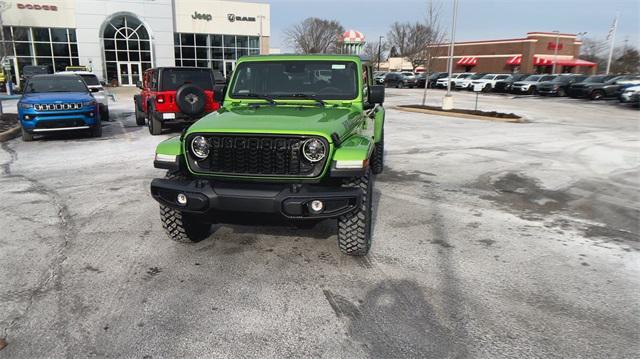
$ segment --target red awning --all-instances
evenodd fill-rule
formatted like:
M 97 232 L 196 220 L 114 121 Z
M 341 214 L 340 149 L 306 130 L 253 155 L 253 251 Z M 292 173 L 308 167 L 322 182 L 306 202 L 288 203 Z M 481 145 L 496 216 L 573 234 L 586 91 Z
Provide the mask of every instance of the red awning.
M 535 57 L 534 55 L 534 65 L 537 66 L 542 66 L 553 65 L 553 61 L 549 59 L 539 57 Z
M 555 65 L 568 66 L 576 66 L 593 67 L 598 65 L 595 63 L 579 59 L 558 59 Z M 548 58 L 534 57 L 534 66 L 551 66 L 554 62 L 552 58 Z
M 578 59 L 573 59 L 569 60 L 559 60 L 557 61 L 557 65 L 568 66 L 575 66 L 594 67 L 598 65 L 595 63 L 584 60 Z
M 506 63 L 508 65 L 520 65 L 521 63 L 522 55 L 517 55 L 508 59 Z
M 458 65 L 467 66 L 474 66 L 476 65 L 478 60 L 477 57 L 463 57 L 459 59 L 456 64 Z

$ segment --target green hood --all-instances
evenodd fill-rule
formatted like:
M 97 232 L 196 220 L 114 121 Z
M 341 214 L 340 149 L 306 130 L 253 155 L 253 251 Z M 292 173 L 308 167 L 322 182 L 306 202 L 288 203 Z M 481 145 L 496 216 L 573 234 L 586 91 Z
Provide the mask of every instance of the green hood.
M 269 106 L 265 105 L 259 107 L 237 106 L 229 108 L 223 108 L 202 118 L 191 126 L 188 133 L 199 132 L 265 133 L 322 135 L 331 143 L 331 133 L 337 133 L 342 140 L 349 135 L 361 120 L 361 113 L 349 107 L 334 107 L 330 104 L 325 107 L 308 106 L 291 106 L 287 105 Z

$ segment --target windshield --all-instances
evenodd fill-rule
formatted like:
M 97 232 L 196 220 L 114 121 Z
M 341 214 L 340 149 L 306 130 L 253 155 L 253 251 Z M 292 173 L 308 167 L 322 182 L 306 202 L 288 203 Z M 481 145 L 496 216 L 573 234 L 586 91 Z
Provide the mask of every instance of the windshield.
M 250 98 L 259 95 L 274 98 L 300 98 L 306 96 L 332 100 L 350 100 L 357 97 L 357 66 L 355 62 L 345 61 L 267 61 L 263 62 L 245 62 L 238 65 L 231 93 L 233 98 Z
M 161 91 L 174 91 L 185 84 L 192 84 L 206 90 L 213 90 L 213 86 L 212 71 L 208 69 L 182 68 L 172 68 L 170 69 L 164 69 L 162 72 L 160 86 L 161 84 Z
M 601 83 L 608 79 L 610 77 L 604 76 L 592 76 L 583 81 L 585 83 Z
M 45 77 L 38 77 L 32 78 L 28 81 L 24 93 L 37 93 L 60 92 L 89 92 L 85 84 L 81 78 L 77 76 L 47 76 Z
M 464 79 L 469 77 L 472 75 L 470 74 L 462 74 L 457 78 L 462 79 Z
M 484 79 L 491 79 L 495 78 L 496 75 L 490 74 L 486 74 L 488 75 L 485 75 L 481 78 Z
M 542 77 L 538 75 L 532 75 L 524 79 L 524 81 L 537 81 Z
M 99 80 L 98 79 L 95 75 L 80 75 L 85 82 L 88 86 L 99 86 L 100 84 Z

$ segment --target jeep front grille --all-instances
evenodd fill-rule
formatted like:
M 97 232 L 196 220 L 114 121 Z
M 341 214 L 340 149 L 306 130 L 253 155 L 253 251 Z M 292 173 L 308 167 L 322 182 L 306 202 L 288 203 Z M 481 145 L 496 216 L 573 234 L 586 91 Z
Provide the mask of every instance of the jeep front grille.
M 53 104 L 35 104 L 34 106 L 35 110 L 40 111 L 48 111 L 71 110 L 77 110 L 82 108 L 82 103 L 57 103 Z
M 196 173 L 229 175 L 254 176 L 311 177 L 316 177 L 320 175 L 326 163 L 329 152 L 320 162 L 312 163 L 305 159 L 301 151 L 302 146 L 305 141 L 313 137 L 309 136 L 283 135 L 281 136 L 275 135 L 211 134 L 193 134 L 187 137 L 186 145 L 189 165 Z M 210 155 L 203 160 L 199 160 L 191 154 L 190 149 L 191 139 L 197 135 L 204 136 L 210 143 Z M 323 141 L 328 152 L 329 146 L 326 140 L 320 137 L 314 137 Z

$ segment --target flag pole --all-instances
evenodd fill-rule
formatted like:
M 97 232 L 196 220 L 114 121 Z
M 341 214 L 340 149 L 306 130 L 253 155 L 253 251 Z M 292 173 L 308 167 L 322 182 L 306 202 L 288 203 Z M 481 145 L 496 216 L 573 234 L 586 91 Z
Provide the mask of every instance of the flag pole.
M 608 58 L 606 70 L 606 74 L 609 74 L 611 65 L 614 47 L 616 30 L 617 30 L 618 21 L 619 13 L 617 13 L 610 31 L 609 33 L 609 37 L 611 37 L 610 44 L 610 46 Z

